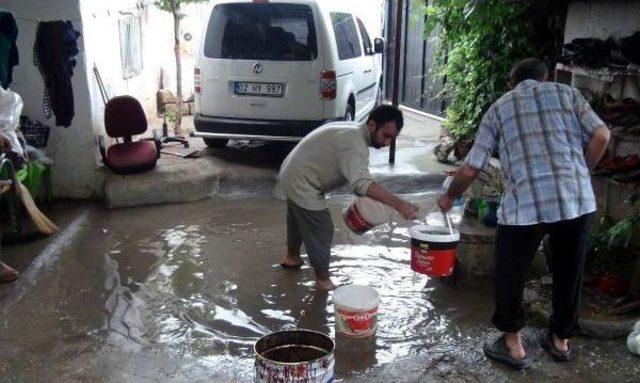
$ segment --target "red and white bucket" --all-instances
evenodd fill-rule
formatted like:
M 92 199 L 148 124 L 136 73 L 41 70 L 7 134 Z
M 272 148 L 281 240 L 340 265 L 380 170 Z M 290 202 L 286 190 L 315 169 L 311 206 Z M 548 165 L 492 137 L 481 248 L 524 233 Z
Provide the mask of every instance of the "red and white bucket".
M 391 217 L 392 209 L 386 205 L 367 197 L 360 197 L 343 211 L 343 219 L 346 225 L 350 230 L 359 235 L 363 234 L 374 227 L 389 221 Z
M 379 294 L 373 287 L 360 285 L 350 285 L 346 286 L 342 286 L 335 290 L 333 297 L 336 320 L 336 329 L 338 333 L 348 337 L 365 337 L 372 336 L 377 331 L 377 320 L 379 300 Z
M 356 204 L 354 202 L 342 212 L 343 219 L 347 227 L 354 233 L 359 235 L 363 234 L 375 226 L 366 221 L 362 216 Z
M 458 243 L 460 239 L 460 233 L 456 229 L 438 226 L 420 225 L 412 227 L 411 232 L 411 268 L 416 272 L 433 277 L 444 277 L 449 276 L 453 273 L 455 262 L 455 257 Z

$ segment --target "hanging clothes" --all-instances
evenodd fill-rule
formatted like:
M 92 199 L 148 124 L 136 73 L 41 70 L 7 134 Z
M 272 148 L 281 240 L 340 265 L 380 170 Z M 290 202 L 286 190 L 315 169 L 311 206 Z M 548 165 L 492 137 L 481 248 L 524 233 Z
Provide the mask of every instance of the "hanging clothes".
M 44 114 L 48 118 L 55 114 L 57 126 L 70 127 L 74 116 L 74 100 L 71 79 L 77 61 L 75 57 L 79 52 L 77 41 L 81 34 L 74 29 L 70 21 L 52 21 L 48 22 L 40 22 L 37 27 L 36 40 L 34 47 L 34 62 L 41 74 L 45 83 L 44 98 Z
M 6 90 L 13 80 L 13 67 L 19 64 L 19 57 L 16 42 L 18 34 L 18 30 L 15 17 L 10 13 L 0 9 L 0 85 Z

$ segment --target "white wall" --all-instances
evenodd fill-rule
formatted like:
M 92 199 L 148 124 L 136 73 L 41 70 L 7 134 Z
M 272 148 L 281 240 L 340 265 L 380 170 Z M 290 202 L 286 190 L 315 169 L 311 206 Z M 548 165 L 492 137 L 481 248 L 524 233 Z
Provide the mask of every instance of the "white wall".
M 72 80 L 75 104 L 75 117 L 70 128 L 55 127 L 55 117 L 49 120 L 45 119 L 42 109 L 43 103 L 43 81 L 33 62 L 33 46 L 36 34 L 37 20 L 47 21 L 64 19 L 72 20 L 75 30 L 83 31 L 80 15 L 79 0 L 2 0 L 1 6 L 15 14 L 19 30 L 18 41 L 20 64 L 14 70 L 14 81 L 10 88 L 21 95 L 25 105 L 23 113 L 52 127 L 46 152 L 56 162 L 53 166 L 53 189 L 55 197 L 68 198 L 92 198 L 100 196 L 102 192 L 102 178 L 95 165 L 95 153 L 91 103 L 87 80 L 86 61 L 84 45 L 85 40 L 83 35 L 79 40 L 80 52 L 77 57 L 78 61 Z
M 156 112 L 156 93 L 160 85 L 160 69 L 164 61 L 173 60 L 173 20 L 170 14 L 159 10 L 151 5 L 145 5 L 142 9 L 135 6 L 142 2 L 134 0 L 114 0 L 110 1 L 80 0 L 82 15 L 85 25 L 84 31 L 87 51 L 87 62 L 89 73 L 89 83 L 94 104 L 93 123 L 98 127 L 98 131 L 103 131 L 103 119 L 104 107 L 93 71 L 94 64 L 98 68 L 109 97 L 121 95 L 131 95 L 142 103 L 148 117 L 152 117 Z M 143 68 L 139 75 L 126 79 L 123 76 L 119 27 L 119 21 L 122 17 L 122 13 L 140 14 L 142 29 Z
M 640 29 L 640 2 L 636 0 L 618 1 L 606 1 L 575 1 L 570 4 L 567 19 L 565 31 L 565 42 L 569 42 L 576 38 L 590 37 L 594 38 L 605 39 L 610 37 L 619 38 L 627 36 L 632 34 Z

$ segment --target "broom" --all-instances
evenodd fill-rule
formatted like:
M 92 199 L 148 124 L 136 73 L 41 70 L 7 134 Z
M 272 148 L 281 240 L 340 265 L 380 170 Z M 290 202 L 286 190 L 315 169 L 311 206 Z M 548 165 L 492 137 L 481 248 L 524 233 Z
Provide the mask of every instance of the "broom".
M 36 205 L 31 195 L 26 187 L 18 180 L 18 186 L 17 190 L 21 200 L 27 211 L 36 225 L 39 230 L 43 233 L 47 235 L 51 235 L 55 233 L 59 232 L 60 229 L 41 212 Z

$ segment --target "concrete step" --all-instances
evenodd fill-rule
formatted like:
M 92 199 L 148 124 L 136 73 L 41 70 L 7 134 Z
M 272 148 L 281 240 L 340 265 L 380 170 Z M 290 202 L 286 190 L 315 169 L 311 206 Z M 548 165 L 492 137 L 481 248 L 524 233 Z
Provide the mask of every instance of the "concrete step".
M 148 205 L 168 203 L 177 203 L 198 201 L 215 195 L 219 188 L 221 171 L 209 158 L 191 159 L 187 161 L 166 157 L 160 159 L 156 168 L 151 171 L 142 174 L 122 176 L 110 173 L 106 176 L 105 185 L 105 206 L 115 208 Z
M 203 149 L 199 158 L 182 158 L 175 156 L 163 155 L 154 170 L 142 174 L 122 176 L 109 173 L 106 177 L 105 188 L 105 205 L 114 208 L 169 203 L 191 202 L 217 196 L 284 196 L 277 186 L 277 172 L 284 154 L 265 151 L 260 149 L 245 151 L 228 149 Z M 434 160 L 429 146 L 398 148 L 396 165 L 388 165 L 388 151 L 380 150 L 372 150 L 370 171 L 377 181 L 394 193 L 406 194 L 419 193 L 439 188 L 444 180 L 446 170 L 452 170 L 451 166 L 440 164 Z M 350 194 L 351 190 L 346 186 L 331 194 Z

